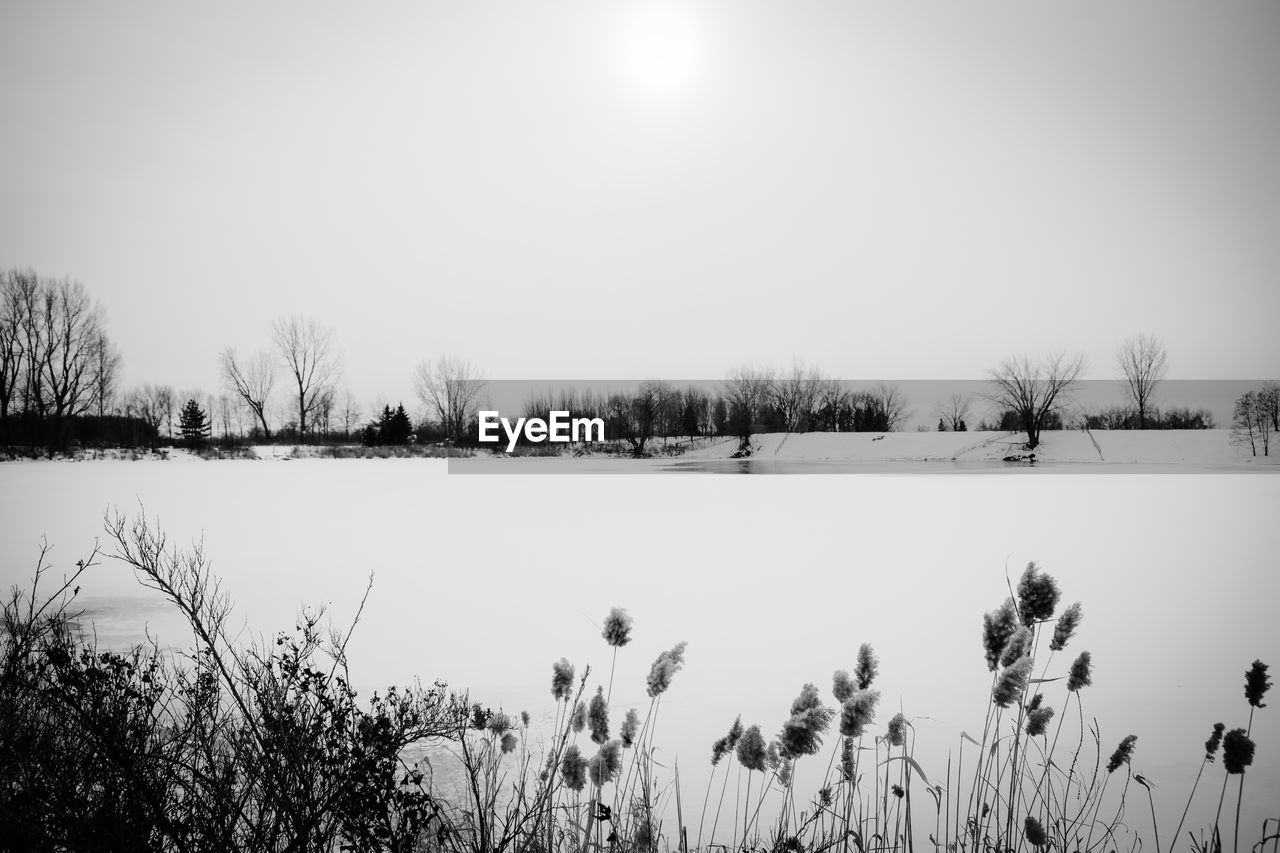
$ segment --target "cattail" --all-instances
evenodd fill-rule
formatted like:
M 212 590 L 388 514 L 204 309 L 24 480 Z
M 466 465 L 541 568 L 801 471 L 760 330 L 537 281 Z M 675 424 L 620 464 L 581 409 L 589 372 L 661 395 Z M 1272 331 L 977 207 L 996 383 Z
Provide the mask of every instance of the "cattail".
M 1111 773 L 1118 769 L 1121 764 L 1129 763 L 1136 743 L 1137 735 L 1127 735 L 1120 743 L 1118 747 L 1109 760 L 1107 766 L 1107 772 Z
M 736 753 L 738 759 L 742 766 L 750 771 L 764 771 L 766 764 L 766 745 L 760 729 L 758 725 L 751 725 L 744 733 L 737 746 Z
M 999 608 L 984 615 L 983 620 L 983 642 L 989 670 L 993 672 L 997 669 L 1005 645 L 1016 629 L 1017 625 L 1017 612 L 1012 598 L 1007 598 Z
M 1091 653 L 1083 650 L 1072 664 L 1069 670 L 1067 688 L 1071 692 L 1077 692 L 1083 687 L 1091 685 L 1091 676 L 1092 672 Z
M 576 744 L 568 747 L 561 762 L 561 772 L 567 787 L 574 791 L 582 791 L 586 781 L 586 762 L 583 758 Z
M 857 691 L 852 697 L 843 704 L 841 710 L 840 733 L 846 737 L 859 737 L 864 733 L 865 727 L 873 721 L 875 709 L 880 698 L 880 692 L 875 690 L 866 689 Z
M 502 736 L 500 745 L 502 754 L 512 753 L 518 744 L 518 737 L 512 732 L 507 732 Z
M 1210 738 L 1206 741 L 1205 746 L 1206 753 L 1205 758 L 1206 761 L 1211 761 L 1216 754 L 1223 738 L 1223 734 L 1225 727 L 1224 723 L 1219 722 L 1214 725 L 1214 731 Z
M 902 746 L 905 742 L 905 733 L 906 719 L 900 711 L 890 721 L 888 725 L 888 738 L 891 746 Z
M 574 668 L 563 656 L 559 662 L 553 663 L 552 694 L 557 701 L 563 700 L 567 701 L 571 698 L 574 675 Z
M 1223 764 L 1228 774 L 1242 774 L 1247 766 L 1251 765 L 1255 750 L 1255 745 L 1244 729 L 1238 728 L 1228 731 L 1223 739 Z
M 574 733 L 581 733 L 586 726 L 587 718 L 587 711 L 585 703 L 579 701 L 574 711 L 571 721 L 571 728 Z
M 608 710 L 602 687 L 598 687 L 597 692 L 592 698 L 587 713 L 587 721 L 590 728 L 592 742 L 603 745 L 609 738 Z
M 741 717 L 739 714 L 731 726 L 727 736 L 727 745 L 730 750 L 735 749 L 744 732 L 743 726 L 741 722 Z
M 870 644 L 862 643 L 859 649 L 855 671 L 858 690 L 867 690 L 871 685 L 878 672 L 879 663 Z
M 1059 599 L 1060 594 L 1056 581 L 1049 575 L 1041 571 L 1034 562 L 1029 562 L 1019 582 L 1017 590 L 1022 621 L 1027 627 L 1038 621 L 1046 620 L 1051 617 Z
M 1061 614 L 1057 621 L 1050 645 L 1051 651 L 1061 651 L 1074 634 L 1082 618 L 1081 603 L 1077 601 Z
M 512 726 L 510 719 L 504 712 L 499 711 L 490 715 L 487 724 L 488 730 L 496 737 L 500 737 L 506 733 Z
M 783 757 L 790 758 L 814 754 L 819 748 L 822 741 L 820 735 L 826 731 L 835 712 L 821 704 L 817 687 L 807 683 L 791 707 L 791 718 L 785 723 L 778 737 Z
M 1029 627 L 1019 626 L 1006 642 L 1000 661 L 1001 665 L 1007 667 L 1011 665 L 1019 659 L 1032 653 L 1033 633 Z
M 833 694 L 838 702 L 842 703 L 848 700 L 857 688 L 853 679 L 847 671 L 843 670 L 838 670 L 834 673 L 833 680 Z
M 1267 706 L 1261 701 L 1265 694 L 1272 684 L 1267 678 L 1268 666 L 1259 660 L 1255 660 L 1250 669 L 1246 674 L 1245 695 L 1250 705 L 1259 708 L 1263 708 Z
M 719 761 L 723 759 L 724 756 L 730 752 L 727 739 L 726 737 L 722 737 L 713 742 L 711 763 L 713 767 L 718 765 Z
M 625 716 L 620 735 L 624 748 L 630 748 L 634 743 L 637 735 L 639 724 L 638 712 L 634 708 L 629 710 Z
M 1026 728 L 1027 734 L 1032 737 L 1045 734 L 1046 728 L 1055 713 L 1053 707 L 1043 706 L 1031 710 L 1028 714 Z
M 588 763 L 588 769 L 592 783 L 598 787 L 608 783 L 620 773 L 622 761 L 622 747 L 620 741 L 614 740 L 602 745 L 597 753 Z
M 625 646 L 631 639 L 630 635 L 633 622 L 632 618 L 625 609 L 614 607 L 606 617 L 602 634 L 607 643 L 615 648 Z
M 1043 847 L 1047 843 L 1047 839 L 1045 831 L 1042 825 L 1034 816 L 1028 815 L 1025 820 L 1025 836 L 1027 841 L 1035 847 Z
M 843 738 L 841 754 L 840 771 L 842 781 L 850 783 L 854 783 L 854 744 L 853 739 L 849 737 Z
M 685 651 L 687 646 L 687 642 L 680 642 L 669 651 L 662 652 L 654 662 L 647 679 L 648 695 L 652 698 L 658 696 L 668 688 L 675 673 L 683 667 Z
M 1004 708 L 1016 701 L 1025 688 L 1033 666 L 1033 659 L 1029 656 L 1024 656 L 1003 670 L 993 690 L 993 700 L 997 706 Z

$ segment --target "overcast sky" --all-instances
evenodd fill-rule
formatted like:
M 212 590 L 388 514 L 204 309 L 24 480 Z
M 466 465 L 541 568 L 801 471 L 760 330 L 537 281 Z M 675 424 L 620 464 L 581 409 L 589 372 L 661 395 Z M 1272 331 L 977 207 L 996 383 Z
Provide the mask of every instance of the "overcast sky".
M 715 378 L 735 363 L 809 361 L 843 378 L 978 378 L 1005 354 L 1059 348 L 1086 352 L 1094 379 L 1113 376 L 1115 344 L 1141 330 L 1165 338 L 1173 376 L 1192 379 L 1280 375 L 1280 4 L 1273 2 L 753 2 L 217 3 L 6 3 L 0 9 L 0 264 L 80 279 L 107 308 L 110 331 L 124 354 L 124 379 L 216 388 L 219 350 L 265 346 L 273 317 L 300 311 L 336 328 L 349 384 L 361 399 L 409 397 L 412 366 L 441 352 L 470 357 L 491 378 Z

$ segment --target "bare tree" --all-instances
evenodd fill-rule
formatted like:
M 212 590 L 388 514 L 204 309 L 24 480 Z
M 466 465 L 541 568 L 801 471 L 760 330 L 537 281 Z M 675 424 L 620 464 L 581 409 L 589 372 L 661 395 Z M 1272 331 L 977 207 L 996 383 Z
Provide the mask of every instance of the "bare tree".
M 762 407 L 769 399 L 774 380 L 772 369 L 758 368 L 747 365 L 731 370 L 722 384 L 721 393 L 729 407 L 729 416 L 734 432 L 740 439 L 744 450 L 748 445 Z
M 465 439 L 466 431 L 477 411 L 477 399 L 486 384 L 476 367 L 467 360 L 450 356 L 443 356 L 434 363 L 423 361 L 415 371 L 414 386 L 416 394 L 429 411 L 429 415 L 438 421 L 445 435 L 456 442 Z
M 98 354 L 106 340 L 104 328 L 104 312 L 100 305 L 92 301 L 82 284 L 68 279 L 39 279 L 33 291 L 28 292 L 31 301 L 23 312 L 22 343 L 27 372 L 24 404 L 28 410 L 50 421 L 49 450 L 51 454 L 64 441 L 63 426 L 66 419 L 87 413 L 93 409 L 99 384 L 98 370 L 103 369 L 114 372 L 116 364 L 108 358 L 105 364 L 100 364 Z
M 879 416 L 882 417 L 887 431 L 898 431 L 911 415 L 907 399 L 898 384 L 879 383 L 866 393 L 866 399 L 870 401 Z
M 243 364 L 239 361 L 232 347 L 226 347 L 220 358 L 221 372 L 229 390 L 233 391 L 251 411 L 260 424 L 265 440 L 269 441 L 271 437 L 266 415 L 266 408 L 275 380 L 275 362 L 268 353 L 260 351 L 249 361 Z
M 361 415 L 361 407 L 350 389 L 344 389 L 338 404 L 338 417 L 343 429 L 344 439 L 349 440 L 353 430 L 358 425 Z
M 119 372 L 121 357 L 118 349 L 103 331 L 99 330 L 93 349 L 94 395 L 96 402 L 98 416 L 105 416 L 112 407 L 118 392 Z
M 1167 366 L 1167 358 L 1162 342 L 1157 338 L 1142 334 L 1124 340 L 1115 355 L 1124 377 L 1122 385 L 1137 411 L 1139 429 L 1146 429 L 1148 413 L 1152 410 L 1152 402 L 1156 386 L 1164 378 Z
M 132 390 L 125 396 L 125 409 L 128 416 L 139 418 L 148 425 L 152 433 L 151 447 L 154 449 L 163 433 L 162 426 L 167 428 L 168 424 L 167 418 L 171 416 L 175 394 L 171 386 L 146 383 Z
M 29 312 L 34 303 L 34 296 L 38 281 L 34 272 L 27 270 L 0 271 L 0 419 L 7 418 L 17 398 L 18 389 L 27 375 L 26 366 L 25 332 L 29 324 Z
M 1022 356 L 1007 359 L 989 373 L 995 389 L 988 398 L 1003 411 L 1011 411 L 1017 415 L 1021 429 L 1028 434 L 1027 448 L 1032 449 L 1038 446 L 1042 429 L 1050 415 L 1067 401 L 1074 385 L 1078 382 L 1085 366 L 1083 354 L 1067 358 L 1063 353 L 1050 353 L 1037 360 Z
M 770 390 L 770 401 L 789 431 L 804 432 L 809 428 L 809 422 L 815 410 L 818 397 L 825 383 L 817 369 L 805 367 L 802 363 L 795 361 L 788 373 L 776 379 Z
M 972 400 L 970 396 L 956 393 L 952 395 L 936 409 L 942 422 L 952 431 L 962 431 L 967 429 L 967 421 L 970 415 Z
M 1270 438 L 1273 431 L 1273 420 L 1265 396 L 1265 392 L 1249 391 L 1236 400 L 1233 410 L 1233 417 L 1231 433 L 1231 442 L 1237 444 L 1247 444 L 1253 456 L 1257 456 L 1258 445 L 1261 444 L 1264 456 L 1269 455 Z
M 291 377 L 295 393 L 299 440 L 304 441 L 309 428 L 309 419 L 316 413 L 321 400 L 338 379 L 339 365 L 333 329 L 319 325 L 315 320 L 295 315 L 278 319 L 273 326 L 273 339 Z
M 1266 381 L 1258 393 L 1258 402 L 1264 415 L 1270 422 L 1272 432 L 1280 432 L 1280 383 L 1273 381 Z
M 815 403 L 819 414 L 819 428 L 834 431 L 841 431 L 841 413 L 849 408 L 851 404 L 851 393 L 844 383 L 834 379 L 826 379 L 819 388 Z

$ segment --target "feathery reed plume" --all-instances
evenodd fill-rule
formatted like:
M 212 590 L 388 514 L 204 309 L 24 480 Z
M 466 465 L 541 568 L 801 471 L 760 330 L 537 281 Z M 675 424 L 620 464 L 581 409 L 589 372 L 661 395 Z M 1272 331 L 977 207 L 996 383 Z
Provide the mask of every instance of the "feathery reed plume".
M 1261 701 L 1265 694 L 1272 684 L 1267 678 L 1268 666 L 1259 660 L 1255 660 L 1250 669 L 1246 674 L 1245 695 L 1250 705 L 1257 708 L 1263 708 L 1267 706 Z
M 561 773 L 565 784 L 571 791 L 580 792 L 585 785 L 587 765 L 575 743 L 567 748 L 561 761 Z
M 591 699 L 587 714 L 587 720 L 591 735 L 591 740 L 598 744 L 604 744 L 609 738 L 608 710 L 602 687 L 598 687 L 597 692 Z
M 1033 632 L 1029 627 L 1019 626 L 1006 642 L 1000 661 L 1001 665 L 1006 667 L 1010 666 L 1019 659 L 1030 654 L 1032 650 L 1033 640 Z
M 1092 666 L 1090 652 L 1083 650 L 1072 664 L 1069 670 L 1067 688 L 1068 692 L 1077 692 L 1083 687 L 1091 685 Z
M 502 754 L 512 753 L 518 744 L 518 737 L 512 732 L 508 731 L 502 735 L 500 745 Z
M 585 729 L 587 720 L 587 710 L 584 702 L 579 701 L 574 711 L 571 721 L 571 725 L 573 733 L 580 733 Z
M 1251 765 L 1254 756 L 1255 745 L 1243 728 L 1236 728 L 1226 733 L 1222 741 L 1223 751 L 1223 764 L 1228 774 L 1241 774 L 1245 772 L 1245 767 Z
M 876 707 L 880 698 L 880 692 L 876 690 L 864 689 L 858 691 L 843 704 L 841 710 L 840 734 L 846 737 L 859 737 L 864 733 L 865 727 L 873 721 Z
M 1029 713 L 1034 711 L 1041 707 L 1043 700 L 1043 693 L 1037 692 L 1026 706 L 1026 711 Z
M 1057 584 L 1053 577 L 1041 571 L 1035 562 L 1029 562 L 1020 579 L 1017 590 L 1019 609 L 1023 624 L 1029 626 L 1036 622 L 1049 619 L 1052 615 L 1060 596 Z
M 786 722 L 778 736 L 783 757 L 790 758 L 814 754 L 821 745 L 821 734 L 826 731 L 835 712 L 821 704 L 817 687 L 812 684 L 805 684 L 800 694 L 792 703 L 790 719 Z
M 1131 734 L 1122 739 L 1119 745 L 1108 761 L 1107 768 L 1107 773 L 1112 773 L 1123 764 L 1129 763 L 1137 740 L 1137 736 Z
M 1026 728 L 1026 731 L 1029 736 L 1037 736 L 1045 734 L 1047 725 L 1052 719 L 1055 713 L 1053 708 L 1048 706 L 1038 706 L 1028 712 Z
M 888 737 L 890 745 L 895 746 L 902 746 L 905 742 L 905 735 L 906 717 L 899 711 L 890 721 L 888 725 Z
M 728 745 L 728 738 L 722 737 L 713 742 L 712 751 L 711 763 L 713 767 L 717 766 L 720 761 L 731 751 Z
M 487 723 L 487 729 L 496 737 L 500 737 L 507 733 L 512 727 L 511 719 L 502 711 L 498 711 L 490 716 Z
M 613 607 L 605 620 L 602 635 L 608 644 L 616 648 L 624 646 L 631 640 L 630 636 L 633 623 L 633 619 L 625 609 Z
M 1044 829 L 1040 822 L 1033 816 L 1028 815 L 1025 820 L 1025 836 L 1027 841 L 1036 847 L 1042 847 L 1046 845 L 1047 841 L 1047 837 Z
M 630 748 L 635 742 L 639 726 L 639 719 L 637 710 L 633 708 L 626 713 L 621 729 L 620 734 L 622 742 L 624 748 Z
M 873 647 L 867 643 L 862 643 L 859 649 L 854 673 L 859 690 L 868 690 L 879 671 L 879 662 L 873 651 Z
M 854 742 L 852 737 L 843 737 L 840 762 L 840 776 L 842 781 L 850 783 L 854 782 Z
M 1076 631 L 1082 618 L 1081 602 L 1077 601 L 1065 610 L 1057 620 L 1050 645 L 1050 650 L 1055 651 L 1063 650 Z
M 593 784 L 598 787 L 603 786 L 617 776 L 621 769 L 622 759 L 622 747 L 620 741 L 612 740 L 602 745 L 596 755 L 591 758 L 588 763 L 589 776 Z
M 1005 645 L 1016 629 L 1017 625 L 1017 614 L 1012 598 L 1007 598 L 999 608 L 983 615 L 983 642 L 989 671 L 996 672 Z
M 523 726 L 528 728 L 531 718 L 529 713 L 526 709 L 525 711 L 521 711 L 520 718 Z
M 674 646 L 671 650 L 662 652 L 653 663 L 647 679 L 647 691 L 650 698 L 655 698 L 664 692 L 669 686 L 674 675 L 683 665 L 687 643 L 682 641 Z
M 790 784 L 792 776 L 792 761 L 789 759 L 782 759 L 777 770 L 777 777 L 779 782 L 784 788 Z
M 833 676 L 833 694 L 837 701 L 842 703 L 848 700 L 857 688 L 853 679 L 847 671 L 843 670 L 837 670 Z
M 782 762 L 779 743 L 776 740 L 769 743 L 765 758 L 766 764 L 770 770 L 776 771 Z
M 753 725 L 746 729 L 737 745 L 736 754 L 739 761 L 744 768 L 750 771 L 765 771 L 767 750 L 764 738 L 758 725 Z
M 998 707 L 1005 708 L 1017 700 L 1026 686 L 1033 666 L 1033 659 L 1029 656 L 1023 656 L 1002 671 L 992 692 L 993 700 Z
M 734 724 L 732 724 L 726 737 L 728 749 L 732 750 L 736 748 L 739 740 L 743 735 L 744 730 L 740 715 L 735 718 Z
M 1212 761 L 1217 752 L 1222 741 L 1225 728 L 1223 723 L 1219 722 L 1214 725 L 1214 730 L 1210 738 L 1206 741 L 1205 746 L 1206 753 L 1205 758 L 1206 761 Z
M 557 701 L 567 700 L 571 697 L 575 669 L 566 659 L 562 657 L 559 662 L 553 663 L 552 694 Z

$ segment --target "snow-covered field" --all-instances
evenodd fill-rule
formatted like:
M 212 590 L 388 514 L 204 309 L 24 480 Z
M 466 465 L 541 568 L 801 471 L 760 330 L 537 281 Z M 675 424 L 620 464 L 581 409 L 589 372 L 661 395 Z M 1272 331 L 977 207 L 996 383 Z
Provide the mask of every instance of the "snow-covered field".
M 614 690 L 616 712 L 648 705 L 643 678 L 657 653 L 687 639 L 690 660 L 662 701 L 660 760 L 679 758 L 687 814 L 700 806 L 712 744 L 738 715 L 776 733 L 801 685 L 813 681 L 828 698 L 832 671 L 852 667 L 859 642 L 873 642 L 881 658 L 882 723 L 899 707 L 917 720 L 921 763 L 936 776 L 962 731 L 980 731 L 990 683 L 980 644 L 981 613 L 998 605 L 1026 561 L 1037 560 L 1061 581 L 1066 601 L 1083 600 L 1085 619 L 1077 640 L 1051 666 L 1055 675 L 1080 648 L 1094 652 L 1096 685 L 1085 692 L 1085 714 L 1098 717 L 1105 751 L 1130 732 L 1139 736 L 1134 768 L 1157 783 L 1157 807 L 1176 821 L 1213 722 L 1244 726 L 1243 673 L 1256 657 L 1280 667 L 1276 533 L 1280 477 L 1222 473 L 1070 476 L 1045 468 L 1023 476 L 677 477 L 451 477 L 443 460 L 182 461 L 17 462 L 0 465 L 0 584 L 28 579 L 41 536 L 48 536 L 55 565 L 65 568 L 90 550 L 109 506 L 134 514 L 142 504 L 176 543 L 200 538 L 254 636 L 290 628 L 299 604 L 329 604 L 337 620 L 350 619 L 371 572 L 374 590 L 352 647 L 357 686 L 366 692 L 386 683 L 441 677 L 488 704 L 541 717 L 550 710 L 550 663 L 563 655 L 604 681 L 610 660 L 597 626 L 612 605 L 627 607 L 636 618 L 634 641 L 620 652 Z M 122 566 L 104 559 L 81 593 L 106 640 L 127 641 L 148 626 L 165 642 L 181 639 L 177 623 L 142 596 Z M 1255 804 L 1280 802 L 1280 705 L 1271 702 L 1253 721 L 1259 751 L 1245 794 Z M 818 454 L 837 438 L 861 453 L 946 454 L 933 446 L 958 434 L 900 434 L 872 443 L 869 436 L 790 436 L 777 454 Z M 1124 436 L 1094 434 L 1109 464 L 1140 457 Z M 1062 433 L 1046 443 L 1045 453 L 1083 454 L 1084 433 Z M 630 460 L 575 460 L 606 474 Z M 817 777 L 816 761 L 797 770 L 801 785 Z M 1207 465 L 1207 443 L 1186 456 Z M 1051 684 L 1047 701 L 1060 706 L 1062 691 Z

